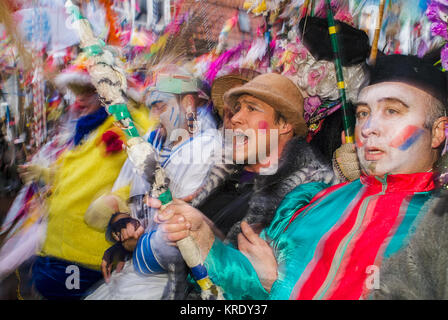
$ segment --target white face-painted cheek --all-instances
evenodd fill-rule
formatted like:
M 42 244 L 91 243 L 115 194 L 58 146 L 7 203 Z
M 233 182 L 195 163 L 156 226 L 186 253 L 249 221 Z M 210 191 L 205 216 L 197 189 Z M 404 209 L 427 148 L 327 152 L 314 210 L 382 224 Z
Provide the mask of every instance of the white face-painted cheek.
M 381 176 L 388 174 L 403 174 L 427 171 L 432 166 L 431 139 L 431 132 L 424 127 L 426 106 L 425 93 L 417 89 L 404 84 L 396 85 L 391 87 L 385 87 L 378 84 L 361 93 L 360 98 L 371 109 L 368 117 L 357 121 L 355 131 L 357 151 L 362 170 L 367 174 Z M 393 110 L 397 104 L 390 99 L 398 99 L 405 102 L 407 107 L 400 106 L 397 113 Z
M 179 128 L 183 128 L 185 124 L 185 116 L 177 102 L 175 98 L 166 101 L 167 106 L 166 110 L 160 114 L 160 123 L 164 128 L 166 132 L 166 136 L 167 138 L 166 143 L 171 143 L 170 138 L 174 130 Z

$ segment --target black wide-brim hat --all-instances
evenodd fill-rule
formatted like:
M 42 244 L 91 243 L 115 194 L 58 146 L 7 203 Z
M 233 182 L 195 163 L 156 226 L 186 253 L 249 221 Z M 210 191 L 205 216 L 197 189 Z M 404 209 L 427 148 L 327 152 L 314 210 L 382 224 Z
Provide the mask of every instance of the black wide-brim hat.
M 411 55 L 389 55 L 378 57 L 374 66 L 370 67 L 369 85 L 372 85 L 384 82 L 402 82 L 418 88 L 428 93 L 439 100 L 446 106 L 448 101 L 447 78 L 446 73 L 440 70 L 427 60 Z
M 328 23 L 327 19 L 309 16 L 302 19 L 299 24 L 299 30 L 304 45 L 316 60 L 334 61 L 334 55 L 330 37 Z M 341 58 L 341 62 L 343 66 L 349 66 L 365 62 L 370 53 L 369 37 L 364 31 L 357 29 L 345 23 L 335 20 L 335 24 L 337 29 Z

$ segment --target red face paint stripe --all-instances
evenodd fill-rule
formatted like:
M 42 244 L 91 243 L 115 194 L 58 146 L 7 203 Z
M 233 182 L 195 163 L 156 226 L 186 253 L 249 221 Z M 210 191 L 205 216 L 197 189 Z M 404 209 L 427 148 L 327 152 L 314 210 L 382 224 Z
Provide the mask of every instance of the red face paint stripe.
M 418 132 L 420 128 L 412 125 L 409 125 L 401 131 L 399 135 L 398 135 L 391 141 L 389 145 L 394 148 L 398 148 L 404 144 L 410 139 Z
M 356 137 L 355 144 L 356 142 L 356 147 L 359 148 L 363 147 L 364 145 L 360 139 Z

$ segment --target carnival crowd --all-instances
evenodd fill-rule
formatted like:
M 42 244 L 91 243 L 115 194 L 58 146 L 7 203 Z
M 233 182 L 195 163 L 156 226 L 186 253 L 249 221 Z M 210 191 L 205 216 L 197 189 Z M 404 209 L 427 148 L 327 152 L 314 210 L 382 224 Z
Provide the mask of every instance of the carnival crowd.
M 34 207 L 42 222 L 26 232 L 30 236 L 3 242 L 0 282 L 22 265 L 30 270 L 25 299 L 147 300 L 176 299 L 357 299 L 446 299 L 448 257 L 446 176 L 447 116 L 448 98 L 446 74 L 427 56 L 380 54 L 372 63 L 367 34 L 347 26 L 339 29 L 350 41 L 359 40 L 354 50 L 346 50 L 343 66 L 350 97 L 347 106 L 317 103 L 313 110 L 311 95 L 299 82 L 306 78 L 312 81 L 312 70 L 297 68 L 295 77 L 273 72 L 242 68 L 219 74 L 208 88 L 191 68 L 191 61 L 160 63 L 152 75 L 154 80 L 138 98 L 126 91 L 127 106 L 119 115 L 131 118 L 143 144 L 147 145 L 143 171 L 135 162 L 141 154 L 131 153 L 134 144 L 110 110 L 85 66 L 74 63 L 54 77 L 54 86 L 75 96 L 74 102 L 60 122 L 52 140 L 37 151 L 33 158 L 18 169 L 23 185 L 11 208 L 2 230 L 12 230 L 32 195 L 45 194 Z M 310 65 L 333 52 L 303 38 L 301 46 Z M 335 77 L 325 85 L 338 95 L 341 88 Z M 351 131 L 343 124 L 350 116 L 354 119 Z M 15 266 L 17 255 L 29 257 Z M 323 21 L 310 19 L 309 28 Z

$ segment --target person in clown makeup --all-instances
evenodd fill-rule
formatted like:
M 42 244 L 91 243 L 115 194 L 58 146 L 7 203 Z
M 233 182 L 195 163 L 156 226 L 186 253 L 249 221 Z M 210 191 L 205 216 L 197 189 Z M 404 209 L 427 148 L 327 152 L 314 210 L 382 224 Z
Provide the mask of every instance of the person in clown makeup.
M 183 198 L 191 195 L 201 186 L 215 160 L 216 150 L 221 144 L 221 140 L 214 117 L 208 106 L 208 97 L 201 90 L 199 80 L 191 75 L 187 70 L 176 65 L 167 65 L 162 68 L 153 87 L 149 87 L 144 97 L 145 103 L 150 109 L 150 119 L 158 119 L 159 125 L 149 130 L 145 137 L 157 150 L 157 160 L 164 170 L 169 181 L 169 190 L 175 198 Z M 94 300 L 127 299 L 178 299 L 183 297 L 184 286 L 178 285 L 185 282 L 186 275 L 183 261 L 177 249 L 165 245 L 164 241 L 157 240 L 158 253 L 162 252 L 167 257 L 164 264 L 155 269 L 148 275 L 141 275 L 134 270 L 131 260 L 118 264 L 116 270 L 111 273 L 113 256 L 122 257 L 131 253 L 127 244 L 139 238 L 151 225 L 149 209 L 144 202 L 145 195 L 150 194 L 151 186 L 144 178 L 136 173 L 132 162 L 128 159 L 114 185 L 112 192 L 99 198 L 86 214 L 85 220 L 98 229 L 106 232 L 106 237 L 118 243 L 110 250 L 106 251 L 102 266 L 102 271 L 106 282 L 101 284 L 87 299 Z M 117 226 L 123 234 L 109 232 Z
M 380 288 L 383 262 L 400 254 L 436 199 L 435 166 L 445 143 L 445 127 L 448 121 L 446 114 L 447 98 L 447 80 L 445 74 L 430 63 L 414 56 L 392 55 L 380 57 L 371 69 L 369 84 L 361 90 L 356 107 L 356 120 L 355 136 L 357 152 L 362 170 L 362 178 L 323 189 L 316 183 L 301 185 L 288 194 L 278 208 L 271 224 L 258 235 L 246 222 L 241 224 L 242 232 L 238 237 L 238 247 L 223 244 L 215 235 L 198 210 L 181 201 L 177 200 L 159 212 L 156 219 L 164 225 L 167 239 L 173 243 L 191 235 L 199 245 L 211 279 L 217 285 L 221 286 L 227 299 L 367 299 Z M 406 252 L 401 255 L 403 264 L 414 262 Z M 385 286 L 381 297 L 398 297 L 389 294 Z M 160 208 L 160 203 L 153 199 L 149 205 Z

